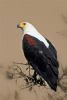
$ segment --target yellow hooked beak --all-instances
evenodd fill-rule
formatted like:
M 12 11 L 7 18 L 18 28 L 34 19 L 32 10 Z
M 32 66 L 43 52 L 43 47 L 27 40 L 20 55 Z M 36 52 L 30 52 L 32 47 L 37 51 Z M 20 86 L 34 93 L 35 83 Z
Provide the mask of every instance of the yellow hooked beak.
M 24 29 L 23 28 L 25 27 L 25 23 L 22 22 L 18 24 L 17 27 L 18 28 Z

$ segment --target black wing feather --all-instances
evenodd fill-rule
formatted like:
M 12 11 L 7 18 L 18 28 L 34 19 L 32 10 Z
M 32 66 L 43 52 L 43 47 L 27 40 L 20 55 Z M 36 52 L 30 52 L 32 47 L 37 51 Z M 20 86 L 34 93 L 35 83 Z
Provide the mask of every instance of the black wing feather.
M 55 48 L 50 41 L 46 38 L 47 42 L 51 45 L 49 47 L 52 52 L 57 59 L 57 52 Z

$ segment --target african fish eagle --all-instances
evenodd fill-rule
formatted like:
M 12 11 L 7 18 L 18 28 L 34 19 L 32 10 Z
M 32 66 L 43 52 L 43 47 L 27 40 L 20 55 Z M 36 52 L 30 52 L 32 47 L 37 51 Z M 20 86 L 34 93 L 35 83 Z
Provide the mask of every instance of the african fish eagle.
M 17 27 L 22 29 L 23 31 L 22 47 L 23 48 L 24 54 L 27 60 L 29 65 L 31 65 L 34 70 L 43 78 L 54 91 L 56 91 L 57 87 L 58 75 L 59 72 L 58 71 L 59 64 L 57 58 L 57 52 L 55 48 L 52 44 L 48 39 L 43 37 L 37 30 L 33 25 L 27 22 L 22 22 L 18 24 Z

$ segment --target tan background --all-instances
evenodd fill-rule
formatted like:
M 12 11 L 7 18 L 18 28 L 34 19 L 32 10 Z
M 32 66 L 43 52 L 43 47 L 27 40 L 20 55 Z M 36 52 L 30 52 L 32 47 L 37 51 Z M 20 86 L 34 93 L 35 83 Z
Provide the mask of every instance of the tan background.
M 11 62 L 15 60 L 22 60 L 22 56 L 23 57 L 20 50 L 20 44 L 21 34 L 22 36 L 21 31 L 16 28 L 17 23 L 21 21 L 27 21 L 32 23 L 38 29 L 40 33 L 47 37 L 48 39 L 52 41 L 53 45 L 54 44 L 58 51 L 58 53 L 61 59 L 61 61 L 63 64 L 63 66 L 66 66 L 67 62 L 67 1 L 65 0 L 0 0 L 0 63 L 3 64 Z M 66 23 L 65 21 L 66 19 Z
M 17 29 L 16 25 L 21 21 L 27 21 L 33 24 L 38 30 L 38 31 L 46 37 L 53 43 L 57 50 L 58 54 L 58 58 L 60 62 L 63 65 L 64 69 L 67 65 L 67 0 L 0 0 L 0 66 L 2 66 L 6 67 L 7 64 L 7 66 L 14 61 L 21 62 L 26 62 L 24 57 L 20 50 L 20 41 L 22 34 L 22 32 L 18 29 Z

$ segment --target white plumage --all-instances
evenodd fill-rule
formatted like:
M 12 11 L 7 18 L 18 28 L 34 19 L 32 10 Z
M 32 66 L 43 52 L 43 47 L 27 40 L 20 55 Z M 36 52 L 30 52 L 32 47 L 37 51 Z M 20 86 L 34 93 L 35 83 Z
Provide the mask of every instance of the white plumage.
M 47 48 L 49 47 L 49 43 L 47 41 L 36 29 L 33 25 L 27 22 L 26 23 L 25 21 L 26 25 L 24 28 L 24 35 L 27 34 L 36 38 L 43 42 Z

